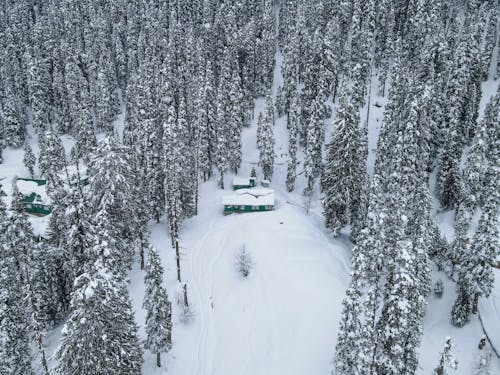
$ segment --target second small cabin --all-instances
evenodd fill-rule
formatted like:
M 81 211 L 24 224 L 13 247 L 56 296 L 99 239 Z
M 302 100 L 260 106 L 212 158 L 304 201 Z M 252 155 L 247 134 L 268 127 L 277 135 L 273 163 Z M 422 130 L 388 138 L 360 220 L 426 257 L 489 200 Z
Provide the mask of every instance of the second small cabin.
M 233 190 L 245 189 L 252 188 L 256 186 L 256 179 L 253 177 L 248 178 L 234 177 L 233 180 Z

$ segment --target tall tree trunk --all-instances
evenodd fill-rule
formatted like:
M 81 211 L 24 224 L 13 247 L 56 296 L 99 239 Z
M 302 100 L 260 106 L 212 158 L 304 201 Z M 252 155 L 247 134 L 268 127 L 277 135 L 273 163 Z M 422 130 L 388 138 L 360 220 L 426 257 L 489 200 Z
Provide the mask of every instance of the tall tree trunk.
M 157 367 L 161 367 L 161 356 L 160 352 L 157 352 L 156 355 L 156 363 Z
M 142 231 L 141 231 L 139 235 L 140 256 L 140 269 L 143 270 L 144 270 L 145 266 L 144 253 L 144 241 Z
M 224 175 L 222 171 L 220 173 L 219 187 L 222 189 L 224 189 Z
M 187 284 L 185 284 L 183 285 L 183 289 L 184 303 L 185 307 L 189 307 L 189 305 L 187 293 Z
M 181 277 L 180 260 L 179 247 L 178 238 L 175 238 L 175 244 L 176 258 L 177 276 L 178 281 L 181 282 Z
M 479 294 L 477 293 L 475 293 L 473 299 L 472 314 L 477 314 L 478 312 L 478 308 Z

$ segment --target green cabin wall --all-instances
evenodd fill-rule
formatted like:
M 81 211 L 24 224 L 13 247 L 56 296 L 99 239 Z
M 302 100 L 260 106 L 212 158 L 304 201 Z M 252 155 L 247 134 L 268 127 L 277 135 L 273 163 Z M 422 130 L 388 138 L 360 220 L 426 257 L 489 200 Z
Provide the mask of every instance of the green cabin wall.
M 272 208 L 267 208 L 263 205 L 257 206 L 257 208 L 253 208 L 253 206 L 245 206 L 242 210 L 239 205 L 235 206 L 226 206 L 225 204 L 224 209 L 224 214 L 230 214 L 234 212 L 240 213 L 251 212 L 259 212 L 275 210 L 273 205 Z

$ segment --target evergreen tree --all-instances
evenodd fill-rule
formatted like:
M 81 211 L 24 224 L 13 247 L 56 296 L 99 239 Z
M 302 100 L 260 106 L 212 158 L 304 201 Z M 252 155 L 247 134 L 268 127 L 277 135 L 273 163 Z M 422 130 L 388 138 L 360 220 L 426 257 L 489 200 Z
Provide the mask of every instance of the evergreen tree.
M 202 81 L 197 104 L 197 115 L 195 120 L 199 135 L 198 155 L 200 171 L 204 181 L 211 177 L 214 160 L 214 146 L 215 138 L 214 129 L 216 118 L 215 91 L 213 86 L 214 80 L 210 59 L 206 61 L 205 73 Z
M 56 370 L 60 373 L 69 374 L 95 373 L 106 374 L 141 374 L 142 354 L 137 335 L 137 330 L 125 282 L 120 280 L 105 268 L 97 261 L 90 271 L 82 274 L 75 281 L 75 291 L 72 296 L 71 307 L 71 313 L 63 329 L 61 341 L 56 353 L 57 365 Z
M 25 123 L 21 112 L 18 106 L 17 101 L 9 85 L 6 89 L 6 96 L 3 105 L 3 126 L 5 143 L 9 146 L 17 148 L 24 143 L 26 135 Z
M 36 162 L 36 158 L 31 148 L 27 142 L 25 142 L 24 147 L 24 153 L 23 162 L 25 166 L 28 170 L 32 179 L 34 176 L 34 167 Z
M 361 187 L 364 182 L 364 177 L 366 169 L 361 143 L 361 130 L 359 126 L 359 115 L 346 95 L 341 98 L 335 125 L 335 132 L 327 148 L 327 155 L 322 177 L 323 207 L 327 227 L 333 230 L 336 235 L 343 226 L 353 223 L 353 218 L 360 209 Z
M 419 284 L 417 269 L 417 258 L 411 241 L 405 239 L 404 232 L 407 225 L 407 218 L 402 215 L 399 227 L 395 228 L 398 238 L 392 251 L 393 257 L 389 262 L 389 272 L 384 302 L 380 319 L 377 324 L 380 333 L 378 351 L 376 360 L 378 373 L 414 374 L 418 364 L 418 349 L 423 329 L 423 309 L 425 305 L 425 291 L 418 290 Z
M 457 290 L 457 297 L 454 304 L 452 308 L 451 317 L 451 322 L 454 326 L 459 327 L 463 327 L 470 319 L 470 315 L 472 311 L 471 301 L 471 297 L 469 293 L 469 286 L 464 278 L 459 275 L 459 278 Z
M 23 231 L 18 218 L 13 217 L 9 219 L 3 202 L 0 197 L 0 241 L 1 245 L 0 260 L 0 374 L 33 374 L 31 363 L 30 342 L 29 338 L 30 332 L 26 306 L 25 281 L 22 276 L 24 272 L 26 257 L 19 255 L 24 252 L 24 248 L 17 246 L 27 233 Z
M 487 139 L 486 128 L 483 122 L 481 122 L 478 127 L 474 136 L 472 144 L 467 156 L 466 164 L 464 169 L 462 181 L 462 191 L 461 202 L 466 202 L 470 203 L 470 207 L 466 207 L 472 212 L 477 206 L 481 200 L 481 195 L 487 168 Z
M 433 375 L 445 375 L 449 372 L 446 371 L 447 368 L 456 369 L 458 363 L 451 353 L 452 346 L 452 342 L 450 337 L 446 337 L 445 345 L 441 354 L 439 362 L 437 367 L 433 370 Z
M 130 153 L 130 149 L 120 143 L 111 135 L 100 141 L 90 159 L 88 167 L 89 184 L 88 188 L 89 200 L 89 210 L 95 217 L 100 211 L 111 220 L 113 228 L 118 234 L 117 240 L 124 241 L 130 243 L 137 235 L 137 204 L 138 200 L 137 193 L 137 182 L 136 167 Z
M 172 346 L 172 340 L 171 336 L 172 326 L 171 317 L 172 313 L 171 304 L 168 300 L 167 292 L 163 285 L 163 268 L 161 265 L 159 256 L 155 248 L 149 246 L 147 257 L 145 282 L 146 286 L 144 301 L 143 305 L 147 312 L 146 321 L 146 330 L 147 338 L 145 342 L 145 347 L 157 355 L 157 366 L 161 368 L 161 352 L 168 352 Z
M 228 124 L 229 132 L 229 166 L 236 174 L 241 164 L 241 147 L 242 149 L 241 140 L 241 133 L 245 117 L 245 113 L 243 105 L 243 94 L 241 86 L 241 81 L 237 67 L 235 67 L 231 76 L 231 84 L 229 94 L 230 98 L 229 119 L 230 123 Z
M 28 70 L 28 81 L 29 99 L 33 113 L 33 124 L 35 129 L 38 133 L 46 129 L 46 127 L 49 122 L 49 100 L 51 95 L 50 90 L 51 82 L 49 74 L 49 60 L 38 51 L 35 46 L 33 53 L 29 54 L 27 66 Z M 38 26 L 42 23 L 38 23 L 34 26 Z
M 230 84 L 230 78 L 229 53 L 227 49 L 224 51 L 223 58 L 224 64 L 221 71 L 217 93 L 217 109 L 216 120 L 214 128 L 215 132 L 214 152 L 215 160 L 215 164 L 220 174 L 219 186 L 224 189 L 224 175 L 229 165 L 229 150 L 228 146 L 230 134 L 228 126 L 230 122 L 228 116 L 228 108 L 230 108 L 230 100 L 228 96 Z
M 287 125 L 289 133 L 289 159 L 287 167 L 287 176 L 286 181 L 287 189 L 289 192 L 293 191 L 295 184 L 296 176 L 297 154 L 297 147 L 299 123 L 299 105 L 298 101 L 299 99 L 298 94 L 295 94 L 292 100 L 291 104 L 291 108 L 287 118 Z
M 460 271 L 469 290 L 470 295 L 473 301 L 472 312 L 477 314 L 479 298 L 483 296 L 488 297 L 492 289 L 494 281 L 494 276 L 492 268 L 492 264 L 495 260 L 499 247 L 497 222 L 498 202 L 494 202 L 494 196 L 488 200 L 481 217 L 477 230 L 472 240 L 471 250 L 467 257 L 465 257 L 460 265 Z
M 488 20 L 484 42 L 481 53 L 481 59 L 482 69 L 481 76 L 483 80 L 487 80 L 489 72 L 494 51 L 495 41 L 498 37 L 498 25 L 497 27 L 498 19 L 498 8 L 497 10 L 493 6 L 488 15 Z
M 387 213 L 384 207 L 384 200 L 381 188 L 380 176 L 375 175 L 371 185 L 365 226 L 360 232 L 353 250 L 352 273 L 347 295 L 345 300 L 335 358 L 335 373 L 341 374 L 364 373 L 374 368 L 373 360 L 378 343 L 377 333 L 375 326 L 377 321 L 382 289 L 380 284 L 383 274 L 383 261 L 385 253 L 384 242 L 386 227 Z
M 100 54 L 96 85 L 96 113 L 98 128 L 104 131 L 108 134 L 113 134 L 114 128 L 114 121 L 120 105 L 118 95 L 116 89 L 116 74 L 113 68 L 111 58 L 108 51 L 105 51 Z
M 65 151 L 59 137 L 51 131 L 48 131 L 40 136 L 40 151 L 38 163 L 40 176 L 49 178 L 56 178 L 52 175 L 59 173 L 65 164 L 66 160 Z
M 264 175 L 264 179 L 271 179 L 273 172 L 275 154 L 274 149 L 274 145 L 275 143 L 273 131 L 274 125 L 274 108 L 271 95 L 269 93 L 266 99 L 266 105 L 264 117 L 260 118 L 259 117 L 257 133 L 257 146 L 260 154 L 259 161 Z
M 59 259 L 59 249 L 47 244 L 35 243 L 30 250 L 28 261 L 29 265 L 30 306 L 36 316 L 36 324 L 41 327 L 52 327 L 59 322 L 63 318 L 66 311 L 66 306 L 64 306 L 64 290 L 60 282 L 60 277 L 61 269 L 57 267 L 60 264 Z
M 77 130 L 76 137 L 76 143 L 71 151 L 71 155 L 74 160 L 83 159 L 88 164 L 89 158 L 97 144 L 94 130 L 94 126 L 91 112 L 85 105 L 81 105 L 75 117 L 75 121 L 74 126 Z
M 306 144 L 304 166 L 304 172 L 308 182 L 308 190 L 312 191 L 314 180 L 321 174 L 322 168 L 322 149 L 324 138 L 324 124 L 323 117 L 324 113 L 323 102 L 323 98 L 320 96 L 315 98 L 312 104 L 312 113 L 306 131 Z

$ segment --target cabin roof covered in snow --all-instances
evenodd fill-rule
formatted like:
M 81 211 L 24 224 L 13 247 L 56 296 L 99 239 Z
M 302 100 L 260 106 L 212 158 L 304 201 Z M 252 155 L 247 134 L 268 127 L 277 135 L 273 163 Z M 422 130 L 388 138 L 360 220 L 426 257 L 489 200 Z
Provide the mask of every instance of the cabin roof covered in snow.
M 251 206 L 270 205 L 274 205 L 274 189 L 242 189 L 235 193 L 223 196 L 222 201 L 224 205 L 247 205 Z
M 16 182 L 20 193 L 27 197 L 34 193 L 40 196 L 40 198 L 42 202 L 46 202 L 48 201 L 48 197 L 46 191 L 46 186 L 37 184 L 37 182 L 28 180 L 19 179 L 18 178 Z

